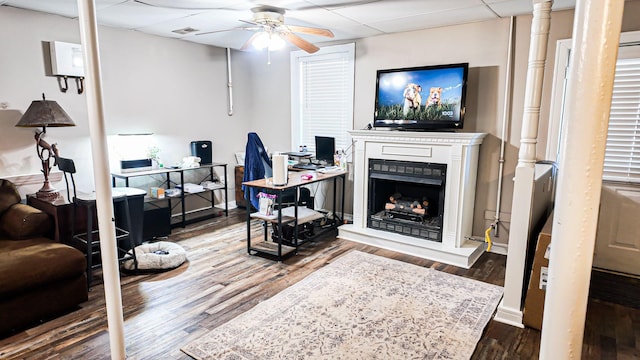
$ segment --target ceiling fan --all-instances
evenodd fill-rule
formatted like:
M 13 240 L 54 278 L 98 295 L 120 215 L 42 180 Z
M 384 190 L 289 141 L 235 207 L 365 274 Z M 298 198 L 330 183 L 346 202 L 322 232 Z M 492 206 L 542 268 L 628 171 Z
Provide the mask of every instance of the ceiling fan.
M 270 41 L 286 40 L 299 48 L 309 53 L 314 53 L 318 51 L 319 47 L 305 40 L 296 34 L 297 33 L 333 38 L 334 34 L 329 29 L 291 25 L 285 25 L 284 20 L 285 10 L 274 6 L 261 6 L 250 9 L 253 13 L 253 21 L 239 20 L 252 26 L 250 26 L 199 33 L 195 35 L 201 35 L 227 31 L 236 30 L 254 31 L 255 33 L 242 45 L 241 50 L 245 50 L 252 45 L 263 45 L 265 48 Z

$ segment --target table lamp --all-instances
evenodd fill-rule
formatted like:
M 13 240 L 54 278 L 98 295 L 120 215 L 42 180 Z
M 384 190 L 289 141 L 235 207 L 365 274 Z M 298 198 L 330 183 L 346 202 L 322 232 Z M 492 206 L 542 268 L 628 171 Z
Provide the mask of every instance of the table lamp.
M 44 177 L 44 183 L 41 189 L 36 193 L 36 197 L 42 199 L 55 200 L 59 195 L 58 191 L 49 184 L 49 175 L 52 165 L 49 160 L 53 157 L 55 166 L 55 158 L 58 154 L 57 144 L 48 144 L 44 139 L 47 127 L 52 127 L 75 126 L 68 114 L 63 110 L 57 102 L 45 99 L 45 95 L 43 93 L 42 98 L 44 99 L 33 101 L 27 110 L 15 126 L 18 127 L 42 127 L 42 131 L 36 130 L 35 134 L 36 148 L 38 156 L 41 160 L 42 164 L 42 170 Z

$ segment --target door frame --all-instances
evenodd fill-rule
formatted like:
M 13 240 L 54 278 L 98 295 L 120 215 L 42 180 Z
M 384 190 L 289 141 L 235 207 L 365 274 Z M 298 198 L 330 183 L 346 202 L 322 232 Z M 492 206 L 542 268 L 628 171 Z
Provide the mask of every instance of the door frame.
M 556 50 L 555 65 L 554 69 L 548 129 L 547 134 L 547 143 L 545 159 L 558 162 L 558 156 L 563 132 L 562 125 L 565 94 L 570 55 L 571 53 L 571 39 L 562 39 L 557 41 Z M 633 31 L 629 32 L 624 32 L 620 34 L 619 46 L 623 46 L 636 45 L 640 44 L 640 31 Z

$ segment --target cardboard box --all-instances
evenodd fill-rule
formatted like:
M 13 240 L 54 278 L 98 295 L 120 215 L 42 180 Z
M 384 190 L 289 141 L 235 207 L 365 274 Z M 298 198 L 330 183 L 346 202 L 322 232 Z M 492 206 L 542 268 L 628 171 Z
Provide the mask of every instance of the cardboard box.
M 160 199 L 164 199 L 165 197 L 165 192 L 164 188 L 158 187 L 151 187 L 150 192 L 150 196 L 154 198 Z
M 542 229 L 538 237 L 534 258 L 531 276 L 529 282 L 525 300 L 523 319 L 523 324 L 528 327 L 541 330 L 542 326 L 545 296 L 548 276 L 549 257 L 553 219 L 553 214 L 551 214 Z

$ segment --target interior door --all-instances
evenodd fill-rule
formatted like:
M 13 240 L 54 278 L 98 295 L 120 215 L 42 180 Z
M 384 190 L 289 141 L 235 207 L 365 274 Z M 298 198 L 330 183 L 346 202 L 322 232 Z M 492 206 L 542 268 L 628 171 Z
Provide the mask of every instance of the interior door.
M 632 274 L 640 275 L 640 186 L 610 183 L 603 183 L 597 232 L 593 266 L 599 268 Z
M 640 184 L 624 183 L 618 183 L 603 181 L 599 216 L 594 255 L 593 266 L 599 268 L 630 274 L 640 275 Z M 620 47 L 618 58 L 640 58 L 640 45 Z

